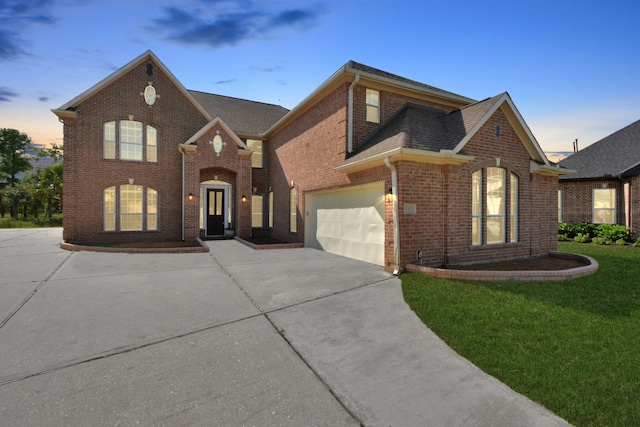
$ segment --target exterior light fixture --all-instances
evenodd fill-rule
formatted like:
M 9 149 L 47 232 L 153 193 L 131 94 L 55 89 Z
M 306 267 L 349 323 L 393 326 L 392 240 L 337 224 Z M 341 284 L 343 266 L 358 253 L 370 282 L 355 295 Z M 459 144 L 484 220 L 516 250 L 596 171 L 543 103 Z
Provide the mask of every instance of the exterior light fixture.
M 247 197 L 244 195 L 242 195 L 242 199 L 241 197 L 242 203 L 246 203 L 247 201 Z
M 391 203 L 393 200 L 393 189 L 391 188 L 389 188 L 385 196 L 386 201 L 387 203 Z
M 189 193 L 188 198 L 189 201 L 193 201 L 195 198 L 195 196 L 191 193 Z

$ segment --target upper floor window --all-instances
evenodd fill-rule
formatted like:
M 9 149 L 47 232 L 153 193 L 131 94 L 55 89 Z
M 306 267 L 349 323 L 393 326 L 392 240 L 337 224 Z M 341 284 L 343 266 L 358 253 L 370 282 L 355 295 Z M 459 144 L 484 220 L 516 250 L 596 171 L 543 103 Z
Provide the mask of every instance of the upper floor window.
M 255 168 L 263 168 L 263 141 L 251 139 L 247 139 L 247 144 L 248 148 L 252 151 L 251 159 L 252 167 Z
M 375 90 L 366 88 L 366 122 L 380 123 L 380 101 L 379 92 Z
M 518 238 L 518 177 L 514 174 L 510 174 L 508 182 L 505 169 L 498 167 L 487 167 L 486 169 L 477 171 L 472 174 L 472 197 L 471 216 L 472 228 L 471 232 L 473 245 L 505 243 L 508 237 L 510 242 L 516 242 Z M 508 236 L 507 233 L 507 214 L 509 219 Z M 507 194 L 510 198 L 507 204 Z
M 616 224 L 616 193 L 615 189 L 593 189 L 593 223 L 601 223 Z
M 103 157 L 106 159 L 114 159 L 119 158 L 122 160 L 142 161 L 146 150 L 146 160 L 149 162 L 157 162 L 157 130 L 151 126 L 145 126 L 140 122 L 128 120 L 124 120 L 119 122 L 113 121 L 104 123 L 103 128 Z

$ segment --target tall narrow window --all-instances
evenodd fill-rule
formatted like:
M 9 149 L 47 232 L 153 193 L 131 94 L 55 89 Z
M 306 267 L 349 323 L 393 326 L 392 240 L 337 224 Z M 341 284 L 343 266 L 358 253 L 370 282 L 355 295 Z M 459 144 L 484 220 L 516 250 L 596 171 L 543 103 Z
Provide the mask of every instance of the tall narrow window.
M 273 228 L 274 221 L 273 217 L 274 213 L 274 207 L 273 192 L 269 192 L 268 197 L 269 197 L 268 204 L 269 202 L 268 221 L 268 226 L 269 228 Z
M 115 122 L 113 121 L 111 122 L 104 123 L 103 130 L 103 157 L 106 159 L 115 159 L 116 157 L 115 143 L 116 139 L 116 133 Z
M 259 228 L 263 227 L 263 195 L 252 195 L 251 199 L 252 205 L 252 218 L 251 222 L 253 228 Z
M 120 121 L 120 158 L 124 160 L 133 160 L 142 161 L 142 141 L 143 137 L 142 128 L 142 123 L 134 121 Z
M 116 190 L 115 186 L 105 188 L 103 197 L 104 199 L 104 231 L 115 231 L 116 227 L 115 221 L 116 219 Z
M 157 208 L 158 203 L 157 196 L 157 191 L 148 187 L 147 192 L 147 230 L 157 230 L 158 226 L 157 219 L 158 219 Z
M 486 244 L 499 243 L 504 243 L 505 239 L 505 169 L 494 167 L 490 167 L 486 169 L 487 173 L 486 204 L 486 225 L 487 229 Z
M 380 123 L 380 103 L 379 92 L 375 90 L 371 89 L 366 89 L 366 122 Z
M 558 222 L 562 222 L 562 190 L 558 190 Z
M 156 128 L 150 126 L 146 126 L 146 131 L 147 139 L 146 143 L 147 147 L 147 162 L 157 162 L 157 132 Z
M 510 242 L 517 242 L 518 236 L 518 179 L 516 175 L 512 173 L 510 176 L 510 210 L 509 214 L 510 216 Z
M 263 168 L 263 141 L 251 139 L 247 139 L 247 144 L 248 148 L 252 151 L 251 158 L 252 168 Z
M 478 170 L 472 174 L 472 245 L 480 245 L 482 240 L 481 229 L 482 231 L 482 224 L 481 220 L 482 216 L 481 194 L 482 182 L 482 171 Z
M 121 230 L 128 231 L 137 231 L 142 230 L 143 207 L 142 198 L 143 193 L 142 186 L 136 185 L 120 185 L 120 218 Z
M 593 189 L 593 223 L 601 223 L 616 224 L 616 194 L 615 189 Z
M 290 191 L 290 232 L 295 233 L 297 232 L 297 208 L 298 210 L 297 201 L 297 190 L 294 186 Z

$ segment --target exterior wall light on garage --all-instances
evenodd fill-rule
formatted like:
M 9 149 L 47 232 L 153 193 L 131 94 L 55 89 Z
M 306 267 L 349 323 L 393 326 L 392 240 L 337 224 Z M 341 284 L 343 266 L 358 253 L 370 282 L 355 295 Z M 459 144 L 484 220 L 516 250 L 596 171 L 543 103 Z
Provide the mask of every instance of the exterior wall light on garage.
M 194 193 L 189 193 L 188 198 L 189 201 L 193 201 L 195 198 L 196 197 L 192 194 Z
M 247 201 L 247 197 L 244 195 L 242 195 L 241 201 L 243 202 L 241 203 L 246 203 Z
M 385 200 L 388 204 L 389 203 L 393 202 L 393 191 L 390 187 L 385 195 Z

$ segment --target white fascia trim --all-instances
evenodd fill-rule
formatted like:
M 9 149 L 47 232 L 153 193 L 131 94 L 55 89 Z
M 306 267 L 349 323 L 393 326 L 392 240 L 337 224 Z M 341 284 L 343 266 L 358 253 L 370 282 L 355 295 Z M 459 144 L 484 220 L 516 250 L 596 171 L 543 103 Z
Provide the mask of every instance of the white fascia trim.
M 432 152 L 418 149 L 400 148 L 396 148 L 359 161 L 344 164 L 335 168 L 336 171 L 346 173 L 366 169 L 380 165 L 384 165 L 386 158 L 394 162 L 401 160 L 435 164 L 445 164 L 460 165 L 472 161 L 476 156 L 462 155 L 448 151 L 438 152 Z
M 446 93 L 430 90 L 423 86 L 401 81 L 386 77 L 381 76 L 352 68 L 345 68 L 345 71 L 350 74 L 360 74 L 362 78 L 381 82 L 388 85 L 410 90 L 415 92 L 419 92 L 428 94 L 438 98 L 456 101 L 468 105 L 477 102 L 476 100 L 459 95 L 450 93 Z
M 530 173 L 537 174 L 544 176 L 555 176 L 568 175 L 572 174 L 576 172 L 576 170 L 567 169 L 559 166 L 554 166 L 547 164 L 543 165 L 530 161 Z
M 151 50 L 148 50 L 137 57 L 102 80 L 97 83 L 56 110 L 66 110 L 76 106 L 125 74 L 147 58 L 155 62 L 160 69 L 179 89 L 200 112 L 207 120 L 212 120 L 211 116 L 197 101 Z
M 225 121 L 218 116 L 217 116 L 208 123 L 195 134 L 186 141 L 183 145 L 187 145 L 191 144 L 199 139 L 211 129 L 215 126 L 219 124 L 223 129 L 226 133 L 230 135 L 232 139 L 238 146 L 241 149 L 250 151 L 246 144 L 239 138 L 231 128 L 227 125 Z

